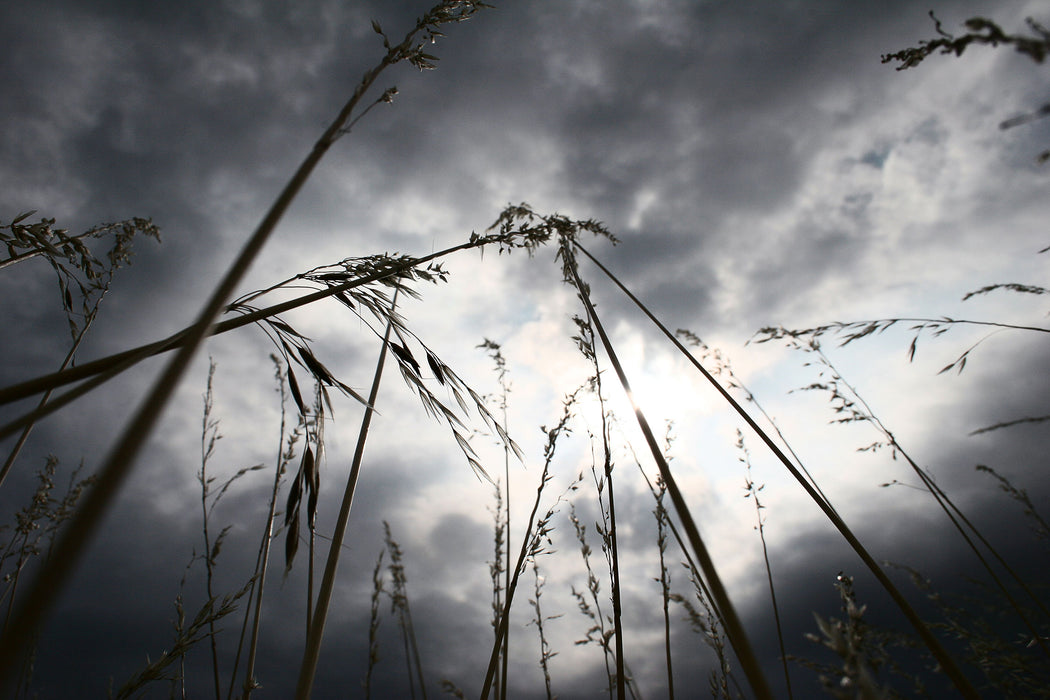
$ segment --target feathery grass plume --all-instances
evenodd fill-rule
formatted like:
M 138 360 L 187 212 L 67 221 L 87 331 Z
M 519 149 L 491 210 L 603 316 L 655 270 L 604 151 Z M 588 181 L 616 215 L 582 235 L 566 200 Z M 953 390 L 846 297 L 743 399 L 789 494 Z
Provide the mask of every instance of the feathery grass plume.
M 958 592 L 951 595 L 943 594 L 934 588 L 931 580 L 912 567 L 897 564 L 893 565 L 907 572 L 913 583 L 933 603 L 941 618 L 931 624 L 962 643 L 966 647 L 965 658 L 971 666 L 979 669 L 984 676 L 986 690 L 995 692 L 1002 697 L 1050 697 L 1050 665 L 1045 657 L 1035 651 L 1036 640 L 1028 633 L 1013 629 L 1013 634 L 1004 630 L 1003 619 L 1004 604 L 1000 592 L 980 581 L 968 580 L 975 588 L 974 593 Z
M 370 700 L 372 687 L 372 675 L 380 659 L 379 654 L 379 639 L 378 635 L 380 623 L 379 610 L 381 596 L 385 592 L 382 566 L 385 550 L 380 550 L 372 575 L 373 586 L 370 601 L 370 617 L 368 637 L 368 661 L 365 679 L 362 683 L 365 693 L 366 700 Z
M 217 600 L 218 596 L 214 590 L 215 571 L 219 554 L 232 525 L 224 526 L 219 533 L 213 536 L 210 527 L 214 510 L 225 494 L 235 482 L 247 474 L 265 468 L 262 464 L 242 468 L 226 480 L 217 491 L 212 488 L 218 478 L 209 474 L 208 467 L 217 445 L 222 436 L 219 432 L 219 420 L 213 417 L 214 401 L 214 378 L 217 364 L 210 360 L 202 410 L 200 468 L 197 474 L 197 480 L 201 487 L 201 525 L 204 548 L 202 553 L 193 555 L 187 569 L 197 560 L 204 561 L 206 596 L 208 600 Z M 216 700 L 221 700 L 222 695 L 215 624 L 215 618 L 211 617 L 208 632 L 214 689 Z M 236 598 L 252 588 L 255 575 Z
M 39 255 L 46 258 L 56 273 L 62 302 L 72 338 L 71 346 L 59 367 L 60 372 L 74 363 L 76 354 L 88 331 L 98 315 L 102 301 L 108 292 L 117 269 L 131 262 L 131 241 L 136 234 L 155 238 L 159 242 L 159 229 L 147 219 L 134 219 L 118 223 L 99 225 L 82 234 L 70 237 L 63 229 L 52 229 L 55 219 L 43 219 L 38 224 L 19 224 L 34 212 L 21 215 L 9 225 L 0 227 L 0 241 L 7 245 L 9 258 L 0 262 L 0 269 Z M 27 422 L 0 469 L 1 487 L 34 427 L 35 419 Z M 83 239 L 104 237 L 111 234 L 115 240 L 106 255 L 106 262 L 99 260 L 84 243 Z M 49 402 L 52 391 L 44 391 L 37 405 L 38 412 Z M 79 307 L 78 311 L 71 289 L 78 290 Z M 23 246 L 29 249 L 17 254 Z
M 1036 509 L 1026 490 L 1017 488 L 1005 477 L 989 466 L 983 465 L 978 465 L 974 468 L 980 472 L 986 473 L 998 481 L 1000 489 L 1023 506 L 1023 513 L 1030 521 L 1033 532 L 1041 540 L 1050 541 L 1050 525 Z
M 606 629 L 607 617 L 602 613 L 600 598 L 601 579 L 595 574 L 590 561 L 590 556 L 593 551 L 586 540 L 586 527 L 576 515 L 575 504 L 571 504 L 569 518 L 574 527 L 587 574 L 587 590 L 589 598 L 572 586 L 571 592 L 581 613 L 592 622 L 584 638 L 576 641 L 576 645 L 597 644 L 602 651 L 605 665 L 607 684 L 606 689 L 611 699 L 615 685 L 614 667 L 610 661 L 615 655 L 610 645 L 610 640 L 615 633 L 614 629 Z
M 216 599 L 213 587 L 214 579 L 214 568 L 222 543 L 230 528 L 226 526 L 212 542 L 209 530 L 209 519 L 214 503 L 209 504 L 210 487 L 216 478 L 208 475 L 207 467 L 218 440 L 222 437 L 218 430 L 219 420 L 212 417 L 213 403 L 213 383 L 216 366 L 215 360 L 210 360 L 203 411 L 201 442 L 201 466 L 197 476 L 201 486 L 202 530 L 204 545 L 203 559 L 206 571 L 206 591 L 208 600 Z M 221 700 L 221 689 L 219 677 L 219 665 L 214 620 L 210 620 L 208 630 L 215 694 L 216 700 Z
M 759 492 L 764 489 L 764 485 L 756 485 L 751 476 L 752 470 L 750 455 L 745 443 L 743 432 L 737 429 L 737 439 L 736 446 L 741 455 L 737 459 L 745 466 L 745 498 L 752 498 L 756 511 L 756 524 L 755 529 L 759 535 L 762 547 L 764 562 L 773 610 L 780 654 L 788 696 L 793 697 L 779 609 L 777 602 L 768 549 L 764 533 L 764 517 L 762 512 L 765 507 L 760 503 Z
M 1041 63 L 1050 51 L 1050 32 L 1030 17 L 1025 21 L 1032 32 L 1031 36 L 1006 34 L 994 21 L 979 17 L 970 18 L 964 23 L 969 32 L 961 37 L 956 37 L 944 30 L 941 23 L 931 10 L 929 15 L 935 24 L 935 30 L 941 36 L 931 40 L 921 40 L 918 46 L 883 55 L 881 59 L 883 63 L 898 61 L 897 71 L 905 70 L 916 66 L 933 53 L 961 55 L 970 44 L 982 44 L 996 47 L 1001 44 L 1013 46 L 1017 52 L 1027 56 L 1037 63 Z
M 110 276 L 117 267 L 130 263 L 132 241 L 136 235 L 150 237 L 160 241 L 160 230 L 150 219 L 137 217 L 119 222 L 99 224 L 80 234 L 69 236 L 67 230 L 53 228 L 57 220 L 44 217 L 37 223 L 24 223 L 36 210 L 20 213 L 10 224 L 0 224 L 0 243 L 6 247 L 9 257 L 0 261 L 0 270 L 38 256 L 45 257 L 59 276 L 64 305 L 70 310 L 74 304 L 67 300 L 69 287 L 79 288 L 88 297 L 88 292 L 98 280 Z M 83 241 L 101 238 L 113 236 L 112 246 L 105 254 L 105 262 L 99 259 Z M 82 281 L 76 271 L 85 276 Z
M 1041 327 L 943 317 L 938 319 L 922 318 L 894 318 L 832 323 L 805 329 L 787 329 L 783 327 L 763 327 L 748 342 L 763 343 L 775 340 L 783 340 L 789 343 L 793 340 L 801 344 L 829 334 L 841 337 L 839 348 L 875 334 L 880 334 L 899 324 L 912 324 L 909 328 L 914 334 L 907 350 L 909 361 L 914 359 L 920 337 L 925 333 L 936 339 L 956 326 L 970 326 L 992 328 L 990 332 L 974 343 L 953 361 L 941 369 L 940 374 L 954 369 L 961 374 L 971 352 L 995 333 L 1006 330 L 1014 330 L 1050 333 L 1050 329 Z
M 421 697 L 426 700 L 426 689 L 414 627 L 411 616 L 407 588 L 407 582 L 402 561 L 402 552 L 399 545 L 393 538 L 388 521 L 383 521 L 386 549 L 390 556 L 389 570 L 392 582 L 392 590 L 388 592 L 391 602 L 391 612 L 397 614 L 399 627 L 404 645 L 407 673 L 412 698 L 416 698 L 415 685 L 418 678 Z
M 666 488 L 658 476 L 657 483 L 657 505 L 653 512 L 657 522 L 657 540 L 659 555 L 660 576 L 655 579 L 660 585 L 662 610 L 664 626 L 664 650 L 667 678 L 669 700 L 674 700 L 674 679 L 671 644 L 671 632 L 669 608 L 671 588 L 671 576 L 665 558 L 667 548 L 666 523 L 668 516 L 663 504 L 663 498 L 666 492 Z
M 503 506 L 503 488 L 498 481 L 493 488 L 495 497 L 495 508 L 491 509 L 494 522 L 493 528 L 494 536 L 493 559 L 489 564 L 489 574 L 492 584 L 492 613 L 491 624 L 494 636 L 498 634 L 503 607 L 503 593 L 509 586 L 509 568 L 504 561 L 505 544 L 507 540 Z M 507 677 L 504 668 L 496 671 L 494 700 L 499 700 L 505 696 L 500 679 Z M 509 633 L 504 640 L 504 645 L 500 652 L 501 659 L 506 659 L 506 641 L 509 637 Z
M 177 662 L 182 662 L 190 650 L 200 642 L 212 636 L 211 630 L 215 622 L 222 619 L 236 610 L 238 600 L 246 594 L 251 585 L 251 581 L 237 591 L 218 598 L 210 598 L 200 608 L 189 625 L 184 626 L 184 612 L 179 607 L 179 619 L 176 623 L 176 636 L 170 649 L 164 650 L 153 662 L 147 658 L 146 666 L 126 681 L 112 698 L 119 700 L 142 697 L 143 688 L 151 683 L 159 681 L 178 681 L 183 675 L 178 671 L 172 671 L 170 667 Z
M 15 513 L 13 525 L 0 525 L 0 537 L 6 536 L 6 541 L 0 541 L 0 581 L 4 584 L 0 596 L 0 606 L 4 606 L 3 629 L 7 626 L 14 609 L 14 604 L 22 574 L 28 571 L 34 560 L 49 558 L 57 533 L 64 523 L 72 517 L 81 496 L 94 481 L 94 476 L 79 477 L 83 464 L 71 472 L 64 494 L 58 499 L 55 495 L 55 480 L 59 465 L 58 458 L 50 454 L 37 474 L 37 486 L 28 503 Z M 31 690 L 36 651 L 36 634 L 25 641 L 18 654 L 22 662 L 15 694 L 28 696 Z
M 710 602 L 710 596 L 701 578 L 694 569 L 684 562 L 683 566 L 689 573 L 689 579 L 693 586 L 695 598 L 705 612 L 701 615 L 689 598 L 677 593 L 671 593 L 669 599 L 682 607 L 686 614 L 686 619 L 693 630 L 715 654 L 718 667 L 709 674 L 709 686 L 713 697 L 728 700 L 733 698 L 730 688 L 731 684 L 736 688 L 738 697 L 745 697 L 732 673 L 724 637 L 721 631 L 723 626 L 717 612 Z
M 546 243 L 552 236 L 537 233 L 536 227 L 525 226 L 522 231 L 516 230 L 505 211 L 483 236 L 473 231 L 467 241 L 421 257 L 379 255 L 348 260 L 373 261 L 372 269 L 361 269 L 362 277 L 345 280 L 326 279 L 322 272 L 318 276 L 326 287 L 298 297 L 245 313 L 239 317 L 216 323 L 208 329 L 207 336 L 218 335 L 333 296 L 349 307 L 347 292 L 397 275 L 403 284 L 408 274 L 432 281 L 438 280 L 437 266 L 429 266 L 421 271 L 423 265 L 465 250 L 478 249 L 482 251 L 488 246 L 498 246 L 500 253 L 525 248 L 531 255 L 538 246 Z M 6 436 L 30 419 L 35 419 L 71 402 L 147 358 L 184 347 L 192 340 L 194 327 L 191 326 L 160 340 L 9 386 L 0 388 L 0 404 L 5 404 L 84 379 L 89 379 L 41 409 L 0 428 L 0 437 Z M 296 276 L 268 288 L 247 294 L 232 303 L 246 305 L 263 294 L 284 287 L 290 288 L 300 277 Z M 580 225 L 598 225 L 591 222 L 576 222 Z M 507 210 L 519 210 L 522 206 L 512 207 Z
M 1032 18 L 1025 18 L 1030 34 L 1007 34 L 997 23 L 982 17 L 969 18 L 964 24 L 968 32 L 958 38 L 944 30 L 941 22 L 930 9 L 929 15 L 934 22 L 938 38 L 920 41 L 918 46 L 883 55 L 881 63 L 898 62 L 897 71 L 915 67 L 934 52 L 961 56 L 969 45 L 1013 46 L 1016 51 L 1041 64 L 1050 52 L 1050 30 Z M 1004 130 L 1050 116 L 1050 102 L 1034 111 L 1016 116 L 1001 122 L 999 128 Z M 1041 164 L 1050 161 L 1050 148 L 1037 155 L 1036 162 Z
M 666 487 L 661 478 L 657 475 L 655 495 L 656 504 L 653 513 L 657 522 L 657 540 L 659 559 L 660 576 L 655 580 L 660 584 L 662 608 L 664 623 L 664 648 L 669 700 L 674 700 L 674 679 L 671 646 L 671 633 L 669 607 L 671 588 L 671 576 L 665 557 L 667 546 L 667 526 L 670 522 L 663 500 L 666 493 Z M 674 438 L 672 421 L 667 421 L 664 440 L 664 457 L 670 463 L 673 459 L 671 449 Z
M 405 36 L 401 43 L 393 45 L 377 26 L 387 52 L 372 69 L 367 71 L 339 113 L 310 150 L 204 304 L 176 354 L 159 376 L 138 410 L 123 431 L 110 456 L 99 470 L 99 477 L 74 519 L 73 524 L 58 542 L 55 556 L 43 567 L 32 588 L 6 632 L 0 636 L 0 684 L 6 678 L 10 664 L 22 641 L 34 631 L 51 608 L 128 474 L 147 439 L 205 337 L 209 335 L 215 320 L 268 241 L 280 221 L 330 147 L 343 135 L 364 96 L 387 67 L 405 61 L 421 70 L 433 68 L 435 57 L 423 50 L 440 36 L 442 26 L 467 20 L 487 5 L 477 0 L 444 0 L 430 9 Z
M 491 652 L 480 698 L 487 700 L 491 691 L 505 637 L 509 627 L 509 616 L 519 578 L 525 567 L 527 558 L 537 556 L 545 551 L 544 542 L 552 546 L 549 534 L 551 530 L 550 522 L 567 493 L 575 491 L 582 476 L 571 483 L 564 494 L 559 495 L 543 517 L 536 519 L 545 486 L 553 477 L 549 472 L 560 436 L 571 432 L 569 424 L 580 393 L 585 387 L 581 386 L 563 399 L 561 416 L 557 425 L 549 430 L 543 425 L 540 429 L 548 436 L 544 449 L 544 463 L 532 508 L 527 521 L 520 549 L 514 567 L 510 585 L 506 590 L 503 610 L 499 617 L 500 622 Z
M 894 697 L 890 690 L 879 683 L 876 674 L 887 658 L 885 650 L 878 641 L 872 642 L 867 623 L 862 619 L 867 606 L 858 606 L 852 586 L 852 578 L 839 572 L 835 586 L 842 600 L 843 619 L 832 618 L 827 620 L 818 615 L 814 616 L 821 635 L 807 634 L 807 638 L 828 648 L 841 659 L 841 667 L 831 669 L 828 674 L 819 676 L 821 683 L 826 693 L 840 700 L 851 700 L 858 698 L 881 700 Z

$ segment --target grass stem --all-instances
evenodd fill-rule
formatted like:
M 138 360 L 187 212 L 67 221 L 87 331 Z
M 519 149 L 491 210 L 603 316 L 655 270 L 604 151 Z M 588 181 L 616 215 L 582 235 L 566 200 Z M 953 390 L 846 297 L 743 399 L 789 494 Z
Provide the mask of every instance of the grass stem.
M 350 471 L 334 529 L 326 564 L 317 598 L 317 602 L 300 669 L 296 693 L 296 699 L 306 700 L 311 694 L 336 575 L 339 559 L 360 472 L 365 443 L 374 411 L 393 324 L 388 322 L 368 399 L 368 404 L 365 408 Z M 397 299 L 397 289 L 394 296 L 394 304 Z

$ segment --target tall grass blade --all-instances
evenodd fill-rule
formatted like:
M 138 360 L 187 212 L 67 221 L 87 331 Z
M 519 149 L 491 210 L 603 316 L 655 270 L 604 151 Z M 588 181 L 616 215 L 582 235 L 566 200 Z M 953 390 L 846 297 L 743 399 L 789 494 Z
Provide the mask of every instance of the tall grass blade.
M 306 645 L 297 683 L 296 698 L 306 700 L 311 694 L 336 575 L 339 559 L 360 472 L 365 444 L 377 397 L 393 324 L 391 320 L 387 325 L 370 392 L 362 421 L 350 471 L 333 533 L 328 556 Z M 397 295 L 396 291 L 393 299 L 396 305 Z

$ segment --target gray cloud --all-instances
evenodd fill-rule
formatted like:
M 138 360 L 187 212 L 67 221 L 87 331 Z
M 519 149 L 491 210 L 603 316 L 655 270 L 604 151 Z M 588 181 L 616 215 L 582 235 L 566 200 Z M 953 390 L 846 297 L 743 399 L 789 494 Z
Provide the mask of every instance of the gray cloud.
M 765 386 L 801 376 L 796 357 L 767 360 L 738 345 L 763 325 L 816 323 L 886 314 L 993 316 L 1042 326 L 1045 309 L 1004 295 L 959 304 L 964 292 L 996 281 L 1041 284 L 1046 215 L 1045 172 L 1032 161 L 1050 142 L 1047 120 L 1001 133 L 997 123 L 1046 100 L 1043 71 L 1006 50 L 975 49 L 898 74 L 878 57 L 934 33 L 925 10 L 909 3 L 789 4 L 758 8 L 720 2 L 636 2 L 502 5 L 450 30 L 432 49 L 441 59 L 435 72 L 393 67 L 376 86 L 400 88 L 393 104 L 380 104 L 336 145 L 287 216 L 244 288 L 257 288 L 347 255 L 438 250 L 484 228 L 509 201 L 605 222 L 623 243 L 584 243 L 662 318 L 720 344 Z M 0 222 L 33 208 L 76 233 L 98 222 L 148 215 L 162 228 L 163 245 L 139 241 L 134 266 L 121 271 L 79 356 L 83 361 L 163 336 L 186 324 L 290 174 L 382 49 L 372 18 L 395 40 L 426 7 L 418 3 L 252 2 L 81 5 L 56 1 L 0 12 L 0 78 L 10 97 L 0 118 Z M 371 576 L 387 519 L 405 551 L 409 591 L 430 689 L 443 676 L 476 693 L 490 645 L 491 487 L 474 479 L 449 434 L 399 388 L 389 368 L 355 506 L 315 697 L 353 695 L 365 674 Z M 42 698 L 105 693 L 169 645 L 177 584 L 200 540 L 196 469 L 205 361 L 200 358 L 41 639 L 35 686 Z M 899 374 L 857 377 L 857 384 L 901 399 L 891 414 L 929 467 L 1006 554 L 1038 577 L 1023 516 L 974 465 L 993 465 L 1042 503 L 1046 496 L 1044 423 L 966 438 L 965 432 L 1004 420 L 1045 414 L 1046 351 L 1037 334 L 992 337 L 978 349 L 963 376 L 927 384 L 926 365 L 966 348 L 971 336 L 955 332 L 920 345 L 919 361 Z M 495 389 L 490 360 L 472 346 L 505 330 L 512 381 L 511 430 L 531 452 L 512 472 L 515 547 L 537 484 L 543 436 L 533 426 L 553 424 L 564 387 L 547 384 L 582 367 L 569 339 L 547 342 L 577 309 L 550 267 L 553 249 L 529 261 L 486 253 L 483 266 L 452 258 L 450 284 L 405 308 L 411 326 L 481 393 Z M 805 453 L 857 476 L 845 485 L 828 469 L 844 510 L 878 555 L 917 566 L 952 594 L 974 565 L 937 511 L 911 510 L 901 486 L 870 493 L 885 475 L 840 432 L 816 433 L 828 416 L 820 413 L 804 436 Z M 886 599 L 846 547 L 796 505 L 797 493 L 771 478 L 772 563 L 791 653 L 814 658 L 812 611 L 838 615 L 832 583 L 838 569 L 853 574 L 873 621 L 899 627 Z M 734 451 L 705 441 L 732 429 L 708 412 L 675 424 L 685 443 L 704 447 L 674 462 L 697 496 L 695 509 L 734 576 L 733 594 L 773 684 L 780 683 L 773 633 L 750 520 L 742 520 Z M 216 474 L 274 459 L 279 417 L 267 342 L 252 328 L 212 341 L 224 438 Z M 93 470 L 161 365 L 155 359 L 42 424 L 0 494 L 5 523 L 24 502 L 46 453 Z M 616 472 L 631 666 L 645 695 L 664 693 L 653 504 L 631 461 L 619 459 Z M 5 385 L 53 370 L 69 345 L 52 273 L 39 259 L 0 273 Z M 556 554 L 539 560 L 548 581 L 543 600 L 555 646 L 554 689 L 561 697 L 590 697 L 604 688 L 602 655 L 594 645 L 575 646 L 587 625 L 568 589 L 586 582 L 564 503 L 552 531 Z M 268 581 L 259 675 L 269 696 L 290 695 L 301 650 L 306 604 L 304 550 L 292 573 L 281 579 L 282 532 Z M 377 343 L 360 322 L 331 305 L 288 314 L 288 321 L 315 341 L 321 360 L 359 390 L 369 381 Z M 239 587 L 254 563 L 272 471 L 246 477 L 216 511 L 216 520 L 234 525 L 219 564 L 222 591 Z M 666 353 L 628 301 L 584 263 L 601 314 L 615 337 L 646 362 L 628 374 L 653 373 Z M 337 398 L 318 528 L 330 532 L 356 436 L 359 407 Z M 532 570 L 525 573 L 513 619 L 512 696 L 543 697 L 535 627 L 527 627 Z M 714 660 L 673 609 L 678 694 L 704 694 Z M 563 444 L 541 513 L 589 460 L 595 413 L 582 407 L 574 437 Z M 385 598 L 376 688 L 406 693 L 400 637 Z M 868 347 L 875 373 L 903 354 L 910 338 L 891 335 Z M 943 2 L 935 8 L 947 28 L 985 10 L 978 2 Z M 1013 31 L 1038 7 L 1015 1 L 996 8 L 996 19 Z M 589 528 L 598 514 L 589 477 L 574 499 Z M 191 692 L 206 692 L 207 653 L 193 652 Z M 187 577 L 187 608 L 204 602 L 200 562 Z M 502 453 L 473 437 L 494 475 L 502 474 Z M 224 622 L 223 667 L 229 659 L 239 616 Z M 793 419 L 800 403 L 774 395 L 775 412 Z M 676 592 L 690 587 L 671 552 Z M 795 668 L 799 688 L 816 689 L 813 675 Z M 2 409 L 6 421 L 28 408 L 23 402 Z M 606 567 L 592 530 L 593 565 Z M 697 490 L 729 482 L 734 492 Z

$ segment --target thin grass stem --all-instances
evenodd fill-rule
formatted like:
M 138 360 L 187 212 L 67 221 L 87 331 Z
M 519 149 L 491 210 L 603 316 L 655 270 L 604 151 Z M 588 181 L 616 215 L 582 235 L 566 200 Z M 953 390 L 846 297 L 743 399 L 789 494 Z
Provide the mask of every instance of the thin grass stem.
M 393 325 L 391 320 L 387 325 L 368 399 L 368 405 L 365 409 L 351 466 L 333 533 L 326 564 L 317 598 L 317 602 L 300 669 L 295 698 L 305 700 L 310 697 L 319 657 L 343 541 L 347 527 L 362 463 L 365 444 L 378 394 L 382 373 L 387 355 L 390 336 Z M 398 289 L 393 297 L 396 306 Z

